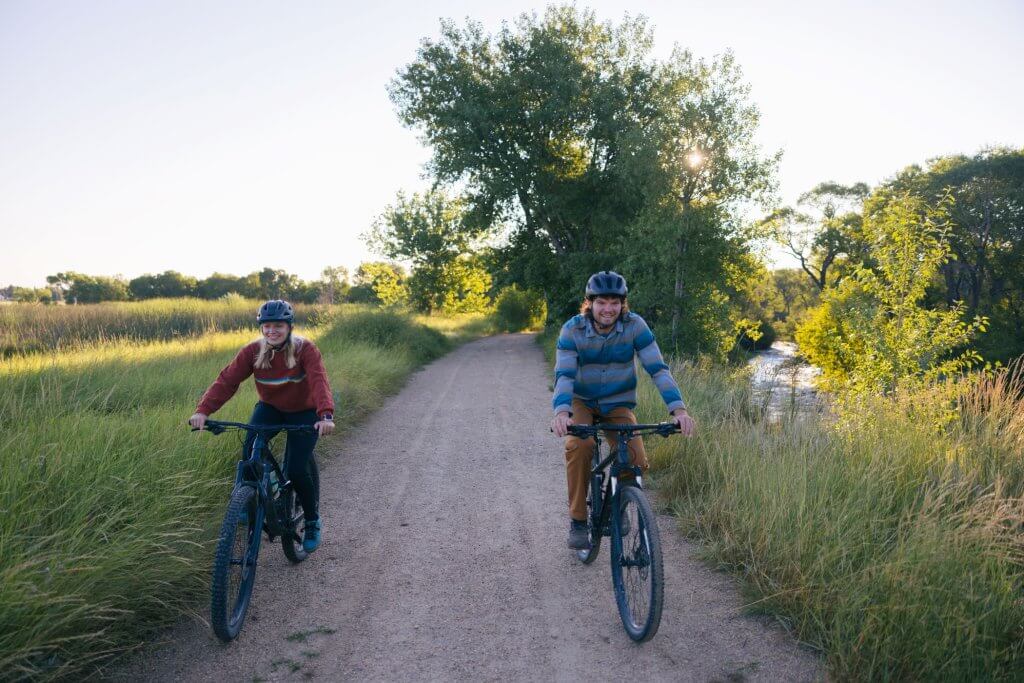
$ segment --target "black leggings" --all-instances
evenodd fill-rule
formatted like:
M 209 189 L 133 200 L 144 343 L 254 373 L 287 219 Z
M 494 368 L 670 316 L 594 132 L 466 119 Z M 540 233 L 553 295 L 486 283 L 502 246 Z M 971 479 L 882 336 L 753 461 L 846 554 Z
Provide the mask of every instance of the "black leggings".
M 285 474 L 292 482 L 303 508 L 305 518 L 309 520 L 318 518 L 319 486 L 319 478 L 316 461 L 313 452 L 318 437 L 317 433 L 289 432 L 287 434 L 286 456 L 287 468 Z M 250 420 L 251 424 L 270 425 L 274 424 L 297 425 L 313 425 L 318 421 L 316 411 L 284 412 L 264 402 L 258 402 L 255 406 Z M 247 458 L 256 435 L 250 433 L 245 442 L 242 458 Z M 277 433 L 267 435 L 269 439 Z

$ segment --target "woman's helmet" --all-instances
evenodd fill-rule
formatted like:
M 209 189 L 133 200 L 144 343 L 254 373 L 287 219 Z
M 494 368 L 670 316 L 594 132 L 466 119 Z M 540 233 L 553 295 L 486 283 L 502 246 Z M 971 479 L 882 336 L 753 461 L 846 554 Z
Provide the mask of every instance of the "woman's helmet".
M 264 303 L 260 308 L 258 312 L 257 319 L 258 323 L 262 324 L 268 322 L 286 322 L 291 325 L 294 320 L 294 312 L 293 308 L 288 302 L 281 300 L 271 300 Z
M 619 274 L 612 271 L 603 271 L 594 274 L 590 277 L 587 283 L 585 296 L 589 299 L 601 296 L 617 296 L 625 298 L 628 292 L 628 288 L 625 279 Z

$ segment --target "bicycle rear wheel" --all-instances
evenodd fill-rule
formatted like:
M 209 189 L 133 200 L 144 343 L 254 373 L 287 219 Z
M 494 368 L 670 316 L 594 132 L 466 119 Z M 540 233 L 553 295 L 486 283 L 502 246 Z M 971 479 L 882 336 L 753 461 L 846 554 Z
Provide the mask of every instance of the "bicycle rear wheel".
M 663 602 L 663 563 L 658 530 L 654 513 L 642 489 L 632 485 L 620 487 L 618 496 L 618 513 L 612 521 L 612 538 L 611 567 L 616 600 L 622 622 L 627 633 L 633 641 L 642 642 L 654 636 L 659 628 Z
M 279 519 L 286 520 L 285 531 L 281 538 L 282 549 L 288 560 L 293 563 L 303 562 L 308 556 L 303 547 L 304 533 L 304 512 L 299 498 L 292 489 L 281 495 L 277 502 Z
M 255 489 L 250 486 L 240 486 L 232 494 L 223 523 L 215 554 L 211 585 L 211 622 L 213 630 L 219 639 L 225 642 L 233 640 L 241 630 L 251 598 L 257 566 L 260 532 L 256 527 L 258 497 Z
M 292 487 L 285 493 L 281 494 L 276 502 L 279 518 L 285 522 L 285 533 L 281 536 L 282 549 L 288 560 L 293 563 L 299 563 L 305 560 L 309 554 L 303 549 L 305 515 L 301 500 Z M 313 482 L 315 494 L 319 499 L 319 477 L 318 468 L 312 455 L 308 462 L 309 473 Z

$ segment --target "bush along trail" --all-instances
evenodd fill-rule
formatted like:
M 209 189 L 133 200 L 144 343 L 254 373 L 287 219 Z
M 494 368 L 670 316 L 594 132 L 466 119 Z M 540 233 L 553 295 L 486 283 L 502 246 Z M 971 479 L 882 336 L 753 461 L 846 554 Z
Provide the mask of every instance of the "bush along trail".
M 202 608 L 208 593 L 208 573 L 211 545 L 231 483 L 239 446 L 235 440 L 190 434 L 185 423 L 199 395 L 233 355 L 257 331 L 218 332 L 176 341 L 148 342 L 118 341 L 47 354 L 15 355 L 0 361 L 0 602 L 0 678 L 51 678 L 83 672 L 114 654 L 139 645 L 146 633 Z M 350 308 L 335 311 L 332 323 L 297 331 L 316 340 L 339 398 L 336 419 L 341 427 L 366 415 L 401 386 L 411 370 L 451 349 L 451 338 L 479 333 L 483 323 L 474 317 L 446 323 L 445 334 L 399 314 Z M 245 421 L 256 397 L 249 382 L 217 417 Z

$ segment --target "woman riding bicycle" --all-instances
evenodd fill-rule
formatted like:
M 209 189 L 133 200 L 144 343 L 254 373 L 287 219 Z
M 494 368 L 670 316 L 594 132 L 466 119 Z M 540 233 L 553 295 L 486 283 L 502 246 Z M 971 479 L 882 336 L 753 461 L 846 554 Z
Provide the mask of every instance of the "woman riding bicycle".
M 236 392 L 241 382 L 253 374 L 259 399 L 249 421 L 254 424 L 313 425 L 316 433 L 292 432 L 287 433 L 288 470 L 285 474 L 292 482 L 301 502 L 305 518 L 304 550 L 308 553 L 319 548 L 321 537 L 321 523 L 318 511 L 318 491 L 313 479 L 317 466 L 312 452 L 319 436 L 330 434 L 334 428 L 332 395 L 321 354 L 312 341 L 293 334 L 294 311 L 291 305 L 281 299 L 264 302 L 256 317 L 263 337 L 245 346 L 205 392 L 189 422 L 192 427 L 203 430 L 207 418 L 225 404 Z M 243 452 L 243 458 L 251 449 L 255 434 L 249 434 Z

